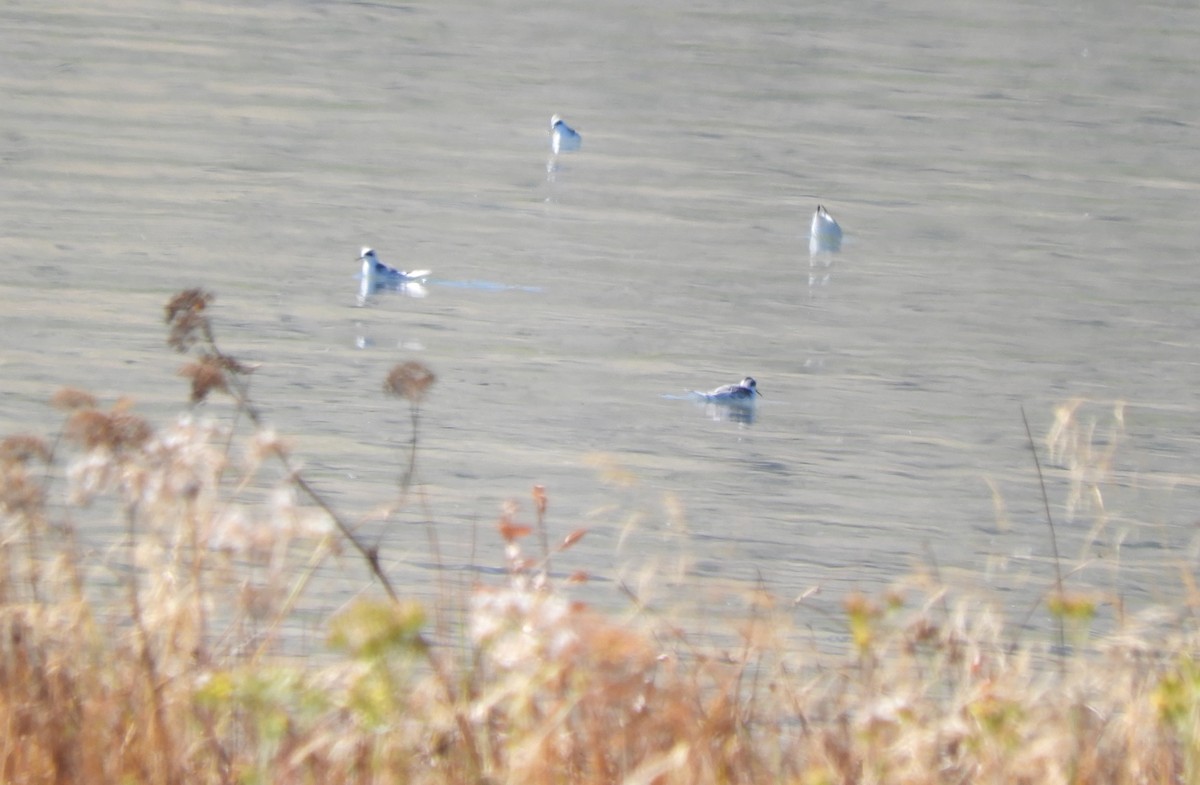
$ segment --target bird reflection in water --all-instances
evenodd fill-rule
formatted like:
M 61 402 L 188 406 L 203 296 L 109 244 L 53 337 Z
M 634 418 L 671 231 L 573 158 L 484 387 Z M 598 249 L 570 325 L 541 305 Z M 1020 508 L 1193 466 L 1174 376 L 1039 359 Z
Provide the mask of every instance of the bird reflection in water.
M 364 306 L 372 296 L 385 291 L 394 291 L 406 296 L 417 298 L 423 298 L 428 295 L 428 291 L 421 281 L 409 281 L 381 280 L 361 278 L 357 301 L 358 306 Z
M 755 421 L 757 416 L 757 407 L 752 404 L 748 404 L 744 402 L 710 402 L 704 404 L 705 414 L 711 419 L 718 422 L 727 421 L 751 426 Z

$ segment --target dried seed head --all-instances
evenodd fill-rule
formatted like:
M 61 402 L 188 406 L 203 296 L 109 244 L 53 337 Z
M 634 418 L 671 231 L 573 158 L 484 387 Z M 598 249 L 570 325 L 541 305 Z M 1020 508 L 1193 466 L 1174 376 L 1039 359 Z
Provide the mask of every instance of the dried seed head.
M 58 390 L 51 399 L 51 403 L 55 408 L 65 411 L 72 411 L 80 409 L 89 409 L 97 407 L 97 399 L 88 392 L 75 388 L 65 387 Z
M 384 393 L 403 398 L 414 404 L 419 404 L 423 399 L 429 388 L 436 381 L 436 376 L 423 364 L 413 361 L 409 361 L 393 367 L 386 378 L 384 385 Z
M 172 323 L 181 314 L 187 312 L 201 312 L 215 299 L 212 294 L 199 288 L 193 288 L 181 291 L 172 297 L 165 307 L 165 319 L 168 324 Z
M 580 528 L 573 531 L 565 536 L 558 550 L 562 551 L 571 547 L 583 538 L 588 533 L 588 529 L 584 528 Z
M 497 525 L 501 537 L 508 543 L 512 543 L 519 539 L 527 536 L 531 534 L 533 530 L 532 526 L 516 523 L 506 518 L 500 520 Z
M 114 453 L 139 448 L 149 440 L 153 432 L 149 424 L 140 417 L 123 411 L 103 412 L 91 409 L 82 409 L 74 413 L 68 420 L 64 429 L 64 437 L 89 450 L 105 448 Z
M 153 430 L 149 423 L 139 416 L 123 412 L 114 412 L 111 416 L 112 428 L 115 438 L 115 442 L 117 450 L 137 449 L 143 446 L 153 435 Z
M 102 412 L 89 409 L 78 411 L 69 418 L 64 429 L 64 435 L 67 439 L 88 449 L 93 449 L 100 446 L 107 446 L 112 440 L 110 434 L 111 429 L 109 416 Z
M 179 375 L 190 379 L 192 388 L 191 393 L 191 403 L 199 403 L 205 401 L 210 393 L 215 390 L 223 392 L 229 391 L 225 374 L 226 366 L 216 358 L 206 354 L 196 362 L 188 363 L 180 368 Z
M 31 435 L 13 435 L 0 440 L 0 464 L 8 465 L 15 464 L 24 464 L 36 458 L 44 463 L 48 463 L 50 459 L 50 451 L 45 441 L 39 437 Z
M 23 469 L 14 467 L 11 464 L 0 473 L 0 511 L 16 514 L 34 515 L 43 510 L 45 499 L 44 490 L 40 484 L 28 476 Z
M 198 288 L 180 291 L 165 305 L 165 321 L 169 326 L 168 344 L 180 352 L 186 351 L 194 344 L 204 338 L 209 329 L 207 316 L 202 313 L 215 298 L 211 293 Z

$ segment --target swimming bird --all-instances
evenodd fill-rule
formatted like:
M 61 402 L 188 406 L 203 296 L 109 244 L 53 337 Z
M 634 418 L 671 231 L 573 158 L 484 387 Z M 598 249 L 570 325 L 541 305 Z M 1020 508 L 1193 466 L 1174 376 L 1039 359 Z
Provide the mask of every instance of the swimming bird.
M 580 134 L 568 125 L 557 113 L 551 117 L 550 125 L 551 147 L 554 154 L 564 151 L 576 150 L 580 148 L 582 139 Z
M 757 382 L 751 377 L 745 377 L 739 383 L 723 385 L 707 393 L 696 391 L 692 391 L 697 395 L 710 402 L 727 403 L 733 403 L 746 405 L 755 403 L 756 397 L 762 395 L 757 388 Z
M 818 205 L 817 209 L 813 215 L 810 233 L 810 253 L 814 255 L 822 251 L 836 252 L 840 250 L 843 235 L 841 227 L 822 205 Z
M 376 253 L 371 247 L 362 247 L 359 259 L 362 263 L 362 279 L 384 279 L 398 281 L 413 281 L 430 276 L 431 270 L 425 270 L 401 271 L 384 264 L 378 260 Z

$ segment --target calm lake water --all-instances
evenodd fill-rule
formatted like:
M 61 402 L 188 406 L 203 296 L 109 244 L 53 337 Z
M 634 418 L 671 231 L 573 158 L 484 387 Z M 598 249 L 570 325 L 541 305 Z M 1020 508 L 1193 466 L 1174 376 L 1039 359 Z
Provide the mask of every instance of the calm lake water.
M 47 3 L 16 0 L 0 8 L 0 383 L 2 431 L 53 430 L 58 418 L 45 401 L 62 384 L 136 398 L 139 411 L 165 423 L 182 409 L 187 392 L 164 340 L 162 305 L 177 289 L 201 285 L 218 295 L 213 314 L 226 350 L 257 364 L 253 392 L 274 425 L 293 438 L 309 478 L 352 519 L 394 496 L 409 437 L 408 409 L 379 391 L 392 364 L 418 358 L 439 375 L 422 415 L 420 475 L 448 567 L 499 566 L 503 556 L 492 526 L 502 502 L 545 484 L 555 534 L 586 526 L 590 535 L 555 564 L 594 576 L 578 597 L 621 608 L 620 579 L 662 603 L 740 610 L 739 591 L 761 582 L 786 598 L 820 587 L 796 609 L 798 624 L 828 626 L 848 591 L 873 591 L 934 562 L 946 581 L 992 593 L 1020 617 L 1051 584 L 1050 543 L 1021 411 L 1025 409 L 1046 466 L 1049 498 L 1075 585 L 1115 591 L 1134 604 L 1181 595 L 1180 571 L 1194 572 L 1200 503 L 1196 261 L 1200 240 L 1200 12 L 1191 4 L 976 2 L 950 11 L 944 3 L 632 2 L 588 3 L 195 2 Z M 1071 508 L 1072 476 L 1043 443 L 1059 404 L 1080 397 L 1079 423 L 1096 422 L 1092 475 L 1105 504 Z M 385 526 L 369 524 L 399 585 L 423 595 L 435 577 L 421 516 L 405 512 Z M 424 299 L 383 292 L 359 308 L 356 255 L 367 244 L 395 267 L 433 269 Z M 711 419 L 702 407 L 671 397 L 749 376 L 765 395 L 753 424 Z M 809 261 L 808 222 L 818 203 L 839 219 L 847 237 L 840 254 Z M 550 160 L 548 122 L 557 111 L 583 134 L 582 150 Z M 356 563 L 330 565 L 329 606 L 363 582 Z M 1123 401 L 1123 430 L 1115 431 L 1114 402 Z

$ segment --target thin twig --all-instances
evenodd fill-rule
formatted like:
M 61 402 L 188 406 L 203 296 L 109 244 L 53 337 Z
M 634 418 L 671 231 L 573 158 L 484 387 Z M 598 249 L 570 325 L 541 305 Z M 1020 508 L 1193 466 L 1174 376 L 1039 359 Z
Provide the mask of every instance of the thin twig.
M 379 561 L 379 549 L 366 546 L 346 522 L 302 476 L 283 450 L 275 450 L 274 454 L 283 466 L 290 480 L 330 517 L 339 531 L 363 557 L 372 573 L 393 601 L 399 601 L 399 597 L 392 584 L 383 571 Z M 229 389 L 238 410 L 243 412 L 257 428 L 265 427 L 263 417 L 249 397 L 248 384 L 235 369 L 227 374 Z M 208 349 L 229 367 L 236 369 L 239 365 L 232 357 L 224 353 L 217 345 L 209 323 L 205 319 L 203 333 Z
M 1049 531 L 1053 554 L 1056 582 L 1056 590 L 1060 601 L 1064 593 L 1059 551 L 1057 543 L 1056 531 L 1051 512 L 1044 477 L 1035 443 L 1031 431 L 1026 413 L 1022 404 L 1020 408 L 1027 438 L 1035 464 L 1047 523 Z M 1065 630 L 1061 613 L 1057 615 L 1060 649 L 1065 647 Z
M 300 473 L 282 449 L 273 452 L 286 471 L 291 482 L 328 515 L 339 531 L 363 557 L 371 573 L 380 582 L 392 603 L 399 603 L 398 594 L 380 565 L 378 548 L 368 547 L 358 538 L 350 527 Z M 418 633 L 417 642 L 445 694 L 464 744 L 473 777 L 477 780 L 483 771 L 480 746 L 473 728 L 461 705 L 454 680 L 426 637 Z M 263 417 L 250 398 L 246 381 L 242 377 L 246 370 L 235 358 L 222 352 L 217 345 L 210 321 L 205 317 L 198 320 L 202 340 L 211 355 L 224 370 L 225 389 L 234 399 L 236 408 L 247 416 L 256 427 L 264 427 Z M 211 296 L 198 290 L 182 293 L 168 307 L 169 315 L 179 302 L 187 303 L 187 296 L 199 299 L 201 306 L 192 305 L 193 313 L 206 307 Z M 415 470 L 418 413 L 415 400 L 411 398 L 414 429 L 410 457 L 410 476 Z M 424 375 L 417 379 L 414 395 L 418 398 L 435 378 L 426 369 Z M 187 336 L 173 334 L 170 342 L 185 352 L 188 345 Z

